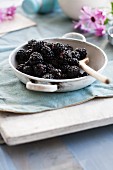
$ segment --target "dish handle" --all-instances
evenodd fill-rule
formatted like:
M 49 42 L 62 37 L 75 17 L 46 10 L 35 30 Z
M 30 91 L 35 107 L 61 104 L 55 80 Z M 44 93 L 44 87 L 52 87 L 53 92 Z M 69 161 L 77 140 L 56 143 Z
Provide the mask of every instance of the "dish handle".
M 26 84 L 26 88 L 30 90 L 36 91 L 49 92 L 53 92 L 57 91 L 58 88 L 56 84 L 55 85 L 45 84 L 41 84 L 33 83 L 30 81 L 29 80 Z
M 74 39 L 81 40 L 85 42 L 86 42 L 86 40 L 85 36 L 79 33 L 73 32 L 69 32 L 71 33 L 67 33 L 62 36 L 62 38 L 67 38 L 71 39 L 69 38 Z

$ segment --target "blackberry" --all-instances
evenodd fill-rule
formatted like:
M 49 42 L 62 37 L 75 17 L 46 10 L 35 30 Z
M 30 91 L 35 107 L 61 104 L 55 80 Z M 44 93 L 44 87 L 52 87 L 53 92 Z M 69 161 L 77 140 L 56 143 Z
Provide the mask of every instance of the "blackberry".
M 56 56 L 56 57 L 65 50 L 65 46 L 61 43 L 56 43 L 55 45 L 54 43 L 53 51 Z
M 61 78 L 62 73 L 60 69 L 54 69 L 52 73 L 54 77 L 54 78 L 59 79 Z
M 64 60 L 58 59 L 57 62 L 58 62 L 57 66 L 58 64 L 57 68 L 61 68 L 63 64 L 64 65 L 68 64 L 69 63 L 62 61 Z
M 82 76 L 88 76 L 89 74 L 85 72 L 83 72 Z
M 29 61 L 29 60 L 25 62 L 24 65 L 27 66 L 31 66 L 30 62 Z
M 52 60 L 54 58 L 54 54 L 48 46 L 44 46 L 43 48 L 42 46 L 41 53 L 43 56 L 46 62 L 47 61 Z
M 73 47 L 71 45 L 67 44 L 65 46 L 65 50 L 68 50 L 73 51 Z
M 26 52 L 27 57 L 28 55 L 28 60 L 30 56 L 33 52 L 33 50 L 32 49 L 28 49 Z
M 63 61 L 63 62 L 67 63 L 70 58 L 71 61 L 72 57 L 71 52 L 69 51 L 63 51 L 59 56 L 59 60 Z
M 30 55 L 29 62 L 31 65 L 35 65 L 39 63 L 43 63 L 43 58 L 41 54 L 37 52 L 34 52 Z
M 52 73 L 55 68 L 54 68 L 52 64 L 47 64 L 47 71 L 48 73 Z
M 80 54 L 80 60 L 84 59 L 86 57 L 87 53 L 86 49 L 84 48 L 77 48 L 74 50 Z
M 24 61 L 25 63 L 28 59 L 28 58 L 26 54 L 26 50 L 22 49 L 18 51 L 16 55 L 16 60 L 18 64 L 24 64 Z
M 56 68 L 59 68 L 59 63 L 57 58 L 54 59 L 49 62 Z
M 32 46 L 33 43 L 38 41 L 35 40 L 33 39 L 28 41 L 28 45 Z
M 47 46 L 52 50 L 53 50 L 54 44 L 52 43 L 47 42 L 46 41 L 45 46 Z
M 76 58 L 78 60 L 82 59 L 80 57 L 80 56 L 79 52 L 75 51 L 71 51 L 73 52 L 70 54 L 72 54 L 72 58 Z
M 24 64 L 19 64 L 21 65 L 18 65 L 16 69 L 22 72 L 23 72 L 23 70 Z
M 30 40 L 24 47 L 24 49 L 19 50 L 16 55 L 16 60 L 18 64 L 17 69 L 18 70 L 26 74 L 44 78 L 47 79 L 61 79 L 76 78 L 85 76 L 89 75 L 86 72 L 80 73 L 79 60 L 81 60 L 85 58 L 87 54 L 87 52 L 85 48 L 77 48 L 74 50 L 72 46 L 68 44 L 64 45 L 61 43 L 53 43 L 42 41 Z
M 88 73 L 84 72 L 82 73 L 80 73 L 80 77 L 88 76 Z
M 27 46 L 28 49 L 31 49 L 34 42 L 35 44 L 37 41 L 33 39 L 31 40 L 29 40 Z
M 53 74 L 48 73 L 44 75 L 43 78 L 48 79 L 54 79 L 54 78 Z
M 61 68 L 62 72 L 65 73 L 67 72 L 69 65 L 62 65 Z
M 63 79 L 67 79 L 67 77 L 68 79 L 67 74 L 62 74 L 61 77 Z
M 76 66 L 69 66 L 67 72 L 67 76 L 70 78 L 74 78 L 78 77 L 78 76 L 80 72 L 80 68 Z
M 40 41 L 38 42 L 34 42 L 32 45 L 33 51 L 41 52 L 42 47 L 44 47 L 45 42 L 44 41 Z
M 36 64 L 38 65 L 33 66 L 35 76 L 42 77 L 46 72 L 46 65 L 40 64 Z
M 23 69 L 23 73 L 30 75 L 33 75 L 33 70 L 31 66 L 24 66 Z
M 79 62 L 77 58 L 70 58 L 69 57 L 68 62 L 71 66 L 76 65 L 74 66 L 79 66 Z

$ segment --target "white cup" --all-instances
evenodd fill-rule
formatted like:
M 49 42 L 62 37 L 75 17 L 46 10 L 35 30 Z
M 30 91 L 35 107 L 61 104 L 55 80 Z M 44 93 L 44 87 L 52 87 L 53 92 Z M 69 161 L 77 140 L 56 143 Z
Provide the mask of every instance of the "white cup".
M 88 6 L 92 8 L 109 8 L 110 6 L 110 0 L 98 0 L 96 3 L 96 0 L 58 0 L 59 2 L 59 4 L 62 9 L 67 16 L 73 19 L 78 19 L 80 15 L 80 11 L 83 6 Z

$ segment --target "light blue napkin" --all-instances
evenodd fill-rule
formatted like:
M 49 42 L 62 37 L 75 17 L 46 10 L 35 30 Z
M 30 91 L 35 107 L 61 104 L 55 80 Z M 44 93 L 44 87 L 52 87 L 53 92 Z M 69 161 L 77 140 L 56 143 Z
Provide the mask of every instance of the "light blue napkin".
M 72 31 L 71 26 L 72 28 L 72 21 L 68 19 L 62 14 L 59 13 L 59 15 L 51 14 L 46 16 L 39 16 L 32 18 L 38 23 L 37 27 L 28 28 L 26 29 L 10 33 L 0 39 L 0 111 L 5 111 L 23 113 L 31 113 L 62 108 L 67 106 L 79 104 L 87 101 L 92 99 L 96 97 L 112 97 L 113 95 L 113 83 L 109 84 L 111 85 L 106 85 L 97 81 L 90 86 L 87 87 L 83 89 L 76 91 L 64 93 L 50 93 L 36 92 L 30 91 L 25 88 L 25 85 L 20 82 L 13 72 L 9 65 L 8 60 L 9 55 L 12 50 L 19 45 L 24 42 L 34 38 L 36 39 L 41 38 L 47 37 L 60 36 L 67 32 L 71 32 Z M 96 39 L 98 38 L 90 36 L 86 38 L 89 41 L 100 46 L 104 49 L 107 54 L 109 58 L 109 62 L 103 74 L 111 78 L 112 81 L 113 77 L 113 63 L 112 58 L 113 48 L 109 44 L 105 37 Z

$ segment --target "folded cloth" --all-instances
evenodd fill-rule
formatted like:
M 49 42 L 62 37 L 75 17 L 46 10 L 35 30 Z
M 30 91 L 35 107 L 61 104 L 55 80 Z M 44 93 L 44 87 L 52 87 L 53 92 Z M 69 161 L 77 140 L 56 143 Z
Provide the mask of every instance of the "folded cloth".
M 85 88 L 75 91 L 71 92 L 59 93 L 51 93 L 37 92 L 31 91 L 26 89 L 25 85 L 21 83 L 15 75 L 10 67 L 7 59 L 6 59 L 1 62 L 0 63 L 0 111 L 7 111 L 17 113 L 28 113 L 39 112 L 49 110 L 57 109 L 72 105 L 76 105 L 87 101 L 92 99 L 96 97 L 109 97 L 113 96 L 113 84 L 107 85 L 97 81 L 91 85 Z M 109 78 L 113 79 L 113 73 L 112 75 L 113 69 L 113 61 L 112 61 L 110 62 L 109 62 L 104 72 L 105 75 L 111 77 Z M 4 53 L 5 56 L 8 53 Z
M 113 95 L 113 83 L 112 83 L 108 85 L 102 83 L 98 81 L 95 82 L 91 85 L 83 89 L 71 92 L 61 93 L 51 93 L 37 92 L 31 91 L 26 89 L 25 85 L 20 82 L 13 72 L 8 62 L 8 57 L 11 51 L 16 47 L 27 40 L 35 38 L 36 39 L 46 37 L 58 36 L 62 35 L 66 32 L 69 32 L 71 27 L 72 23 L 71 21 L 67 19 L 61 14 L 57 15 L 49 15 L 45 17 L 43 16 L 38 16 L 38 25 L 37 29 L 36 27 L 29 28 L 19 31 L 8 34 L 0 39 L 0 111 L 5 111 L 17 113 L 31 113 L 44 111 L 49 110 L 57 109 L 73 105 L 76 105 L 87 101 L 92 99 L 96 97 L 112 97 Z M 113 73 L 112 75 L 113 69 L 112 52 L 112 46 L 110 46 L 104 37 L 99 39 L 97 39 L 97 38 L 92 36 L 87 38 L 87 40 L 97 45 L 101 46 L 102 50 L 103 48 L 107 54 L 109 58 L 109 62 L 106 68 L 105 69 L 103 74 L 111 78 L 112 81 L 113 77 Z M 60 28 L 59 26 L 60 23 Z

